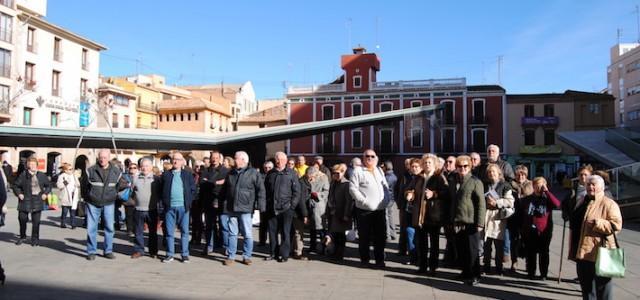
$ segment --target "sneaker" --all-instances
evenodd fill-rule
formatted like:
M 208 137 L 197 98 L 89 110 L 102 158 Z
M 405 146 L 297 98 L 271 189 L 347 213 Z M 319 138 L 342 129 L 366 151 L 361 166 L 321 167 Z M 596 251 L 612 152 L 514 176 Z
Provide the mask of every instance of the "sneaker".
M 104 255 L 105 258 L 110 259 L 112 260 L 116 258 L 116 256 L 112 253 L 108 253 Z
M 234 260 L 232 259 L 226 259 L 223 261 L 223 265 L 227 266 L 231 266 L 234 262 Z
M 92 261 L 95 260 L 96 255 L 94 254 L 90 254 L 86 256 L 86 258 L 88 261 Z
M 182 263 L 190 263 L 190 260 L 188 256 L 184 256 L 186 257 L 182 257 Z
M 248 266 L 252 265 L 252 260 L 247 258 L 243 259 L 243 264 L 247 265 Z
M 174 261 L 174 259 L 171 255 L 170 257 L 167 257 L 162 260 L 162 263 L 170 263 Z

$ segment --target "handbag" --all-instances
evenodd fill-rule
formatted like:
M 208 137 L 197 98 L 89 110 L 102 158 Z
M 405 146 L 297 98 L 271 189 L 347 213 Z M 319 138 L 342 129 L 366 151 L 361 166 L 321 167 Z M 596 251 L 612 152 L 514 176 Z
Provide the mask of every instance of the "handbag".
M 620 248 L 615 233 L 613 233 L 614 238 L 616 246 L 616 248 L 611 249 L 606 247 L 606 235 L 602 240 L 602 245 L 598 249 L 595 266 L 595 271 L 596 275 L 601 277 L 618 278 L 623 278 L 625 273 L 625 268 L 624 249 Z

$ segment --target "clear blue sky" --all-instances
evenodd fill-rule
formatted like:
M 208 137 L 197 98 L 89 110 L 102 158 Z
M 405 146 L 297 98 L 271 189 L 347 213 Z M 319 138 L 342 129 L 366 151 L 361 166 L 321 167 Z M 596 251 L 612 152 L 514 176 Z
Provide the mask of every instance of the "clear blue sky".
M 329 82 L 340 74 L 340 55 L 349 53 L 351 47 L 359 44 L 378 54 L 381 60 L 381 70 L 378 74 L 378 81 L 466 77 L 469 84 L 498 83 L 497 57 L 503 55 L 501 83 L 509 93 L 561 92 L 567 89 L 598 91 L 606 86 L 606 68 L 609 63 L 609 50 L 616 42 L 616 29 L 622 28 L 622 42 L 632 42 L 638 39 L 635 7 L 639 1 L 453 1 L 458 4 L 421 1 L 312 1 L 226 1 L 178 1 L 146 0 L 124 1 L 49 0 L 47 20 L 109 47 L 101 57 L 101 74 L 109 76 L 142 73 L 157 73 L 165 75 L 170 84 L 235 83 L 251 80 L 259 98 L 283 97 L 283 80 L 294 85 Z

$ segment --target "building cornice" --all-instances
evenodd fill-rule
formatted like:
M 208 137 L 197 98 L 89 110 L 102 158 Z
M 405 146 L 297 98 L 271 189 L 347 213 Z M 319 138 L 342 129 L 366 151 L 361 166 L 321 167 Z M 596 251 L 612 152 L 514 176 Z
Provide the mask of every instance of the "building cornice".
M 49 22 L 38 16 L 33 14 L 27 9 L 19 5 L 18 4 L 18 9 L 20 12 L 18 16 L 19 19 L 24 22 L 39 28 L 45 30 L 49 31 L 54 34 L 72 41 L 97 51 L 102 51 L 108 49 L 102 45 L 90 40 Z

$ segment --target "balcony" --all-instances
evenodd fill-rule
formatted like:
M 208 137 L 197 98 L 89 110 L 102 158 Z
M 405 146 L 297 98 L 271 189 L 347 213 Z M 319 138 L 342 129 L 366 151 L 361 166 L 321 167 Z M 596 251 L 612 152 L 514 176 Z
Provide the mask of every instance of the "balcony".
M 158 110 L 158 106 L 157 104 L 153 104 L 143 103 L 140 101 L 138 101 L 137 104 L 137 108 L 143 110 L 155 112 L 159 111 Z
M 470 118 L 470 123 L 471 125 L 484 126 L 488 125 L 488 118 L 485 116 L 472 116 L 474 117 Z
M 559 118 L 554 116 L 555 117 L 522 117 L 521 120 L 521 125 L 524 127 L 535 127 L 540 126 L 553 127 L 557 127 L 559 123 Z
M 466 78 L 453 78 L 449 79 L 434 79 L 424 80 L 402 81 L 370 82 L 370 90 L 395 90 L 418 89 L 443 89 L 462 88 L 466 87 Z
M 312 93 L 335 92 L 342 92 L 346 91 L 345 84 L 326 84 L 324 85 L 300 86 L 290 86 L 287 91 L 287 94 L 308 94 Z

